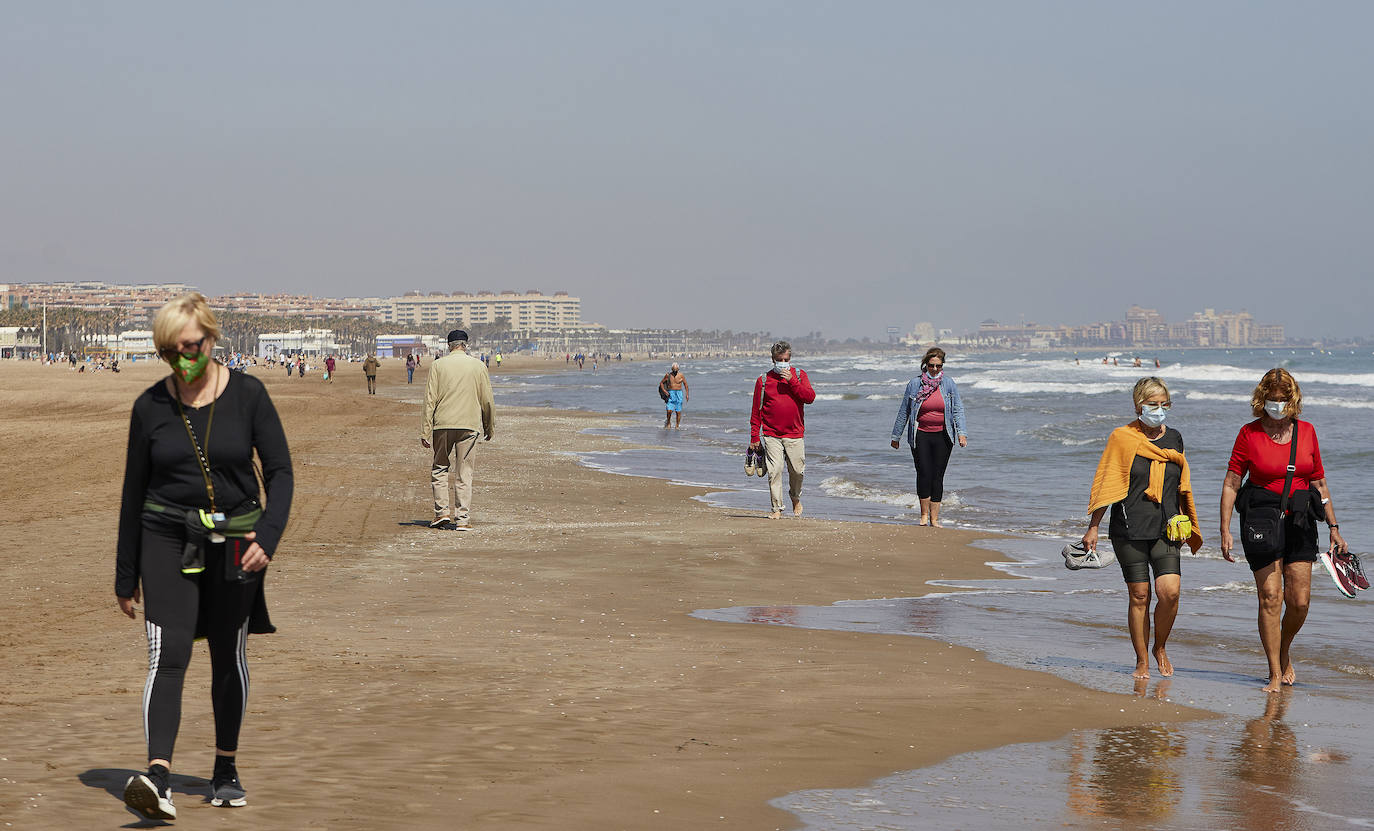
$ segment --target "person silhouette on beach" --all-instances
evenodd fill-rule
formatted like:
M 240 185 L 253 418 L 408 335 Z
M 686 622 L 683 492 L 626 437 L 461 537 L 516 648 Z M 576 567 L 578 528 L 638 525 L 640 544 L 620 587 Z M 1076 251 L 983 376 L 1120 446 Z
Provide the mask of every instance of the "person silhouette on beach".
M 676 425 L 674 429 L 680 429 L 680 423 L 683 407 L 689 396 L 689 388 L 684 374 L 680 372 L 679 363 L 673 363 L 669 371 L 660 382 L 660 394 L 665 402 L 666 411 L 664 429 L 668 428 L 676 414 Z

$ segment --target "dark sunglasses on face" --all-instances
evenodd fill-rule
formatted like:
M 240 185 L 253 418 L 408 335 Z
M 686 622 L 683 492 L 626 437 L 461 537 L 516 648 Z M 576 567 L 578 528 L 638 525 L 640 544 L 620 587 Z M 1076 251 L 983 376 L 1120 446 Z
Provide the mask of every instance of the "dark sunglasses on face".
M 927 368 L 934 370 L 939 370 L 943 368 L 944 364 L 942 363 L 928 363 Z
M 175 346 L 164 351 L 162 354 L 167 357 L 174 358 L 178 355 L 193 352 L 198 355 L 208 335 L 206 335 L 198 340 L 184 343 L 179 343 Z

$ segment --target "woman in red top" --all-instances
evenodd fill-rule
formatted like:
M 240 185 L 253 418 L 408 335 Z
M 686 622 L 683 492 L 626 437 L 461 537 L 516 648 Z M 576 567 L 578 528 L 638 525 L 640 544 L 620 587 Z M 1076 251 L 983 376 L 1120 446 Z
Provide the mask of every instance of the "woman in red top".
M 1325 477 L 1318 441 L 1313 426 L 1296 418 L 1302 411 L 1302 395 L 1297 383 L 1288 371 L 1276 367 L 1264 375 L 1251 396 L 1252 413 L 1258 418 L 1242 427 L 1235 442 L 1220 498 L 1222 555 L 1233 563 L 1234 542 L 1230 529 L 1231 515 L 1242 486 L 1242 478 L 1248 474 L 1247 488 L 1254 488 L 1248 497 L 1268 501 L 1282 498 L 1292 447 L 1297 442 L 1288 511 L 1284 519 L 1284 544 L 1281 551 L 1267 555 L 1244 555 L 1254 574 L 1259 602 L 1258 629 L 1269 667 L 1268 683 L 1262 688 L 1269 693 L 1296 682 L 1289 650 L 1308 613 L 1312 565 L 1317 560 L 1318 544 L 1317 518 L 1324 519 L 1329 528 L 1330 548 L 1335 551 L 1345 551 L 1347 546 L 1340 534 Z

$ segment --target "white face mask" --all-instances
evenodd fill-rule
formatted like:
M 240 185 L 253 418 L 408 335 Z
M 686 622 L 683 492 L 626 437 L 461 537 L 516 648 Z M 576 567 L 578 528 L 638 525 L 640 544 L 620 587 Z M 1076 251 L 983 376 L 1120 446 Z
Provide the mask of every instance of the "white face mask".
M 1147 426 L 1152 428 L 1156 428 L 1164 424 L 1167 414 L 1167 409 L 1161 406 L 1159 407 L 1143 407 L 1139 416 L 1140 421 Z
M 1266 400 L 1264 406 L 1265 413 L 1275 420 L 1280 420 L 1284 418 L 1284 412 L 1287 405 L 1287 401 L 1276 401 Z
M 779 375 L 786 376 L 790 367 L 790 362 L 786 361 L 773 361 L 773 370 Z

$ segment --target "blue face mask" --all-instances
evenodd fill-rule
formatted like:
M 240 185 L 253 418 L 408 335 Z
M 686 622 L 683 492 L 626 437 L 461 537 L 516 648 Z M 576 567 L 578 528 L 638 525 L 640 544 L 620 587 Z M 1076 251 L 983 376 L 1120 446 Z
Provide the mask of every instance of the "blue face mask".
M 1162 407 L 1143 407 L 1138 419 L 1148 427 L 1156 428 L 1164 424 L 1168 412 L 1166 408 Z

